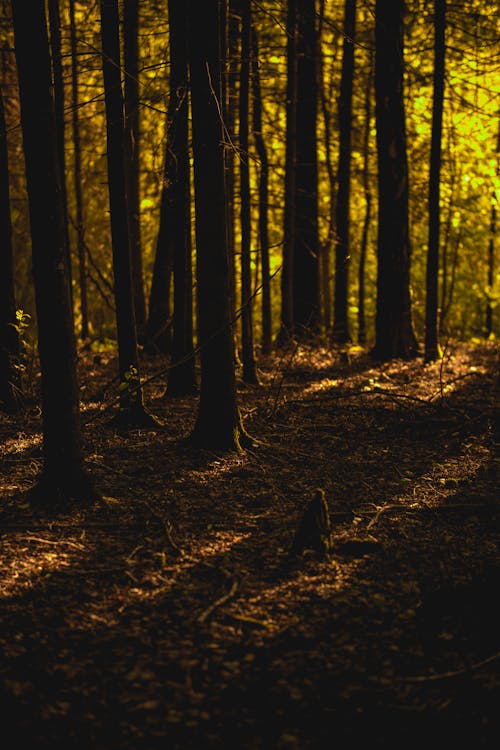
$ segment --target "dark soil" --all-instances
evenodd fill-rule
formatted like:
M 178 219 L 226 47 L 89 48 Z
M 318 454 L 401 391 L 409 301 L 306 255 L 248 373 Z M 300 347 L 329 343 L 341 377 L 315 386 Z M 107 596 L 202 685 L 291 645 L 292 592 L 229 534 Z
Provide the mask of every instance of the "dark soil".
M 443 363 L 424 366 L 421 359 L 377 366 L 362 352 L 354 352 L 348 362 L 339 352 L 298 350 L 260 361 L 261 386 L 237 386 L 245 428 L 262 442 L 248 452 L 219 455 L 191 449 L 182 442 L 194 424 L 198 397 L 164 400 L 165 377 L 152 378 L 145 387 L 148 408 L 165 424 L 162 429 L 119 432 L 108 426 L 114 408 L 116 360 L 108 354 L 80 358 L 86 463 L 104 499 L 51 516 L 30 505 L 26 497 L 41 468 L 40 414 L 30 402 L 19 416 L 0 416 L 0 596 L 0 696 L 3 748 L 170 749 L 283 749 L 376 747 L 451 746 L 458 741 L 475 749 L 500 747 L 500 582 L 498 470 L 498 352 L 491 344 L 448 348 Z M 292 558 L 289 552 L 300 517 L 318 487 L 329 501 L 334 550 L 326 557 L 313 552 Z M 146 360 L 142 375 L 154 375 L 162 363 Z

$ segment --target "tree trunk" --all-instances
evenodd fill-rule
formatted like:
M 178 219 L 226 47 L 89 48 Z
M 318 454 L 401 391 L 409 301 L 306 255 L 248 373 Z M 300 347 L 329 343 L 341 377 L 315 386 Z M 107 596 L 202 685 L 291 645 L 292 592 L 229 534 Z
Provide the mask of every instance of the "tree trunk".
M 123 19 L 125 80 L 124 88 L 126 168 L 127 203 L 129 215 L 129 230 L 132 282 L 134 305 L 138 336 L 142 340 L 144 336 L 146 320 L 146 308 L 144 291 L 140 219 L 140 131 L 139 72 L 139 50 L 138 45 L 139 23 L 139 0 L 127 0 L 123 4 Z
M 270 354 L 272 345 L 272 314 L 269 241 L 268 218 L 268 207 L 269 167 L 267 151 L 262 129 L 262 103 L 259 68 L 259 48 L 256 28 L 252 24 L 251 37 L 252 89 L 253 97 L 253 134 L 260 163 L 259 184 L 259 240 L 261 259 L 262 287 L 262 329 L 261 348 L 263 354 Z
M 365 123 L 363 139 L 363 186 L 365 201 L 365 210 L 360 249 L 360 256 L 358 274 L 358 341 L 360 345 L 366 345 L 366 314 L 365 303 L 366 299 L 365 288 L 365 271 L 368 242 L 368 233 L 371 219 L 372 197 L 370 182 L 370 137 L 372 114 L 372 104 L 373 62 L 373 55 L 370 55 L 370 66 L 366 88 L 365 103 Z
M 375 32 L 376 44 L 375 75 L 379 198 L 378 219 L 378 260 L 377 283 L 376 338 L 372 355 L 381 360 L 413 357 L 419 352 L 412 324 L 410 289 L 410 247 L 408 205 L 408 175 L 403 88 L 403 24 L 404 0 L 377 0 Z
M 185 0 L 169 0 L 170 70 L 169 126 L 167 153 L 169 181 L 168 198 L 168 219 L 172 246 L 174 285 L 174 300 L 172 354 L 166 393 L 170 396 L 179 396 L 193 393 L 197 390 L 193 341 L 191 220 L 190 215 L 190 182 L 188 116 L 187 14 Z
M 196 221 L 198 329 L 201 369 L 201 389 L 198 413 L 190 441 L 200 447 L 217 450 L 238 450 L 247 442 L 237 404 L 234 363 L 234 346 L 231 322 L 224 186 L 223 134 L 220 113 L 221 82 L 220 77 L 220 38 L 218 0 L 204 0 L 203 4 L 191 0 L 189 4 L 189 54 L 192 108 L 192 127 Z
M 495 240 L 497 224 L 497 210 L 496 193 L 492 191 L 490 222 L 490 235 L 488 245 L 487 274 L 487 290 L 488 298 L 486 310 L 486 321 L 485 332 L 487 338 L 491 336 L 494 330 L 493 323 L 493 291 L 495 276 Z M 497 164 L 496 172 L 497 180 L 500 176 L 500 116 L 499 118 L 497 144 L 496 148 Z
M 434 72 L 431 150 L 429 185 L 429 225 L 426 282 L 425 347 L 425 362 L 432 362 L 440 357 L 440 349 L 438 339 L 438 284 L 439 262 L 440 228 L 440 187 L 442 125 L 445 70 L 445 37 L 446 15 L 446 0 L 434 0 Z
M 120 54 L 118 0 L 101 0 L 101 25 L 106 116 L 108 176 L 115 297 L 117 324 L 120 390 L 120 412 L 117 419 L 122 425 L 135 424 L 147 426 L 154 420 L 144 409 L 139 372 L 136 325 L 132 288 L 128 216 L 124 155 L 125 151 L 125 138 Z
M 2 92 L 0 88 L 0 409 L 9 412 L 15 412 L 19 405 L 18 392 L 16 387 L 18 383 L 15 366 L 20 352 L 18 332 L 15 327 L 16 321 L 16 312 L 13 265 L 12 227 L 11 222 L 7 139 Z
M 251 0 L 241 0 L 241 55 L 240 70 L 239 103 L 240 196 L 241 202 L 240 210 L 241 232 L 241 320 L 242 342 L 242 377 L 245 382 L 254 384 L 258 383 L 254 352 L 253 329 L 253 305 L 251 271 L 251 217 L 250 194 L 249 152 L 250 47 L 251 37 Z
M 67 198 L 66 174 L 65 139 L 65 119 L 64 115 L 65 101 L 62 59 L 61 28 L 59 0 L 49 0 L 48 5 L 49 15 L 50 41 L 52 56 L 52 63 L 54 94 L 55 117 L 57 132 L 57 140 L 58 160 L 60 172 L 61 199 L 63 208 L 64 224 L 64 238 L 66 246 L 68 273 L 68 281 L 72 313 L 73 316 L 73 292 L 71 279 L 72 275 Z
M 78 67 L 77 62 L 77 41 L 75 19 L 75 0 L 69 1 L 70 20 L 71 52 L 72 70 L 72 120 L 74 155 L 74 181 L 76 213 L 77 250 L 79 267 L 80 304 L 81 323 L 80 334 L 83 341 L 89 338 L 89 327 L 87 281 L 87 263 L 85 243 L 85 228 L 84 224 L 81 167 L 81 149 L 79 119 Z
M 354 67 L 354 43 L 356 19 L 356 0 L 345 0 L 343 55 L 338 117 L 339 123 L 338 186 L 336 212 L 335 282 L 334 295 L 334 318 L 333 341 L 337 343 L 346 343 L 351 341 L 348 317 L 348 272 L 350 260 L 350 209 L 352 110 Z
M 293 328 L 296 335 L 308 337 L 312 333 L 319 331 L 319 288 L 318 259 L 319 247 L 318 224 L 318 177 L 317 154 L 317 72 L 316 61 L 318 53 L 318 46 L 314 0 L 297 0 L 297 35 L 296 39 L 297 71 L 296 144 L 295 193 L 295 235 L 293 269 Z
M 281 281 L 281 323 L 276 342 L 278 346 L 285 344 L 294 333 L 293 308 L 293 268 L 295 249 L 296 221 L 296 181 L 297 139 L 296 135 L 297 125 L 297 0 L 288 0 L 288 5 L 286 29 L 287 33 L 287 75 L 286 98 L 286 138 L 285 171 L 284 224 Z
M 32 0 L 28 14 L 24 0 L 13 0 L 12 9 L 21 105 L 21 112 L 32 243 L 33 268 L 38 326 L 38 344 L 42 376 L 43 466 L 41 480 L 31 493 L 33 498 L 49 506 L 69 498 L 82 498 L 94 494 L 84 472 L 81 439 L 78 388 L 76 374 L 76 352 L 69 291 L 67 259 L 64 229 L 64 209 L 61 190 L 47 27 L 43 0 Z

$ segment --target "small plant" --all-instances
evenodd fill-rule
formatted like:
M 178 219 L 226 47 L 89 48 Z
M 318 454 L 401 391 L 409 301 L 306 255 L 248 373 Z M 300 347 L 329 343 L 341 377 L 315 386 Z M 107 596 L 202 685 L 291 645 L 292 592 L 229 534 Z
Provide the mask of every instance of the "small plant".
M 21 309 L 16 309 L 16 320 L 10 324 L 17 333 L 19 349 L 18 355 L 12 358 L 12 367 L 16 377 L 16 387 L 22 395 L 33 397 L 33 379 L 35 352 L 34 341 L 28 334 L 28 330 L 31 324 L 31 317 L 28 313 Z
M 126 398 L 129 404 L 134 404 L 140 399 L 140 380 L 138 371 L 136 367 L 131 364 L 129 368 L 124 374 L 119 386 L 120 395 Z

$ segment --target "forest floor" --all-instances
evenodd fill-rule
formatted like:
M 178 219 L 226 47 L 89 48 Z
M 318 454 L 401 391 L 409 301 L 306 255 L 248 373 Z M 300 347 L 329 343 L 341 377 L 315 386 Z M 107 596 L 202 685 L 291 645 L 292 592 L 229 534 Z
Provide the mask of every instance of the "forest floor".
M 163 430 L 120 433 L 111 429 L 101 400 L 115 395 L 116 358 L 110 354 L 80 356 L 85 448 L 89 468 L 105 500 L 51 517 L 31 508 L 25 497 L 41 466 L 40 414 L 32 403 L 17 417 L 0 416 L 0 704 L 3 747 L 121 750 L 205 748 L 295 750 L 368 745 L 383 748 L 462 743 L 474 749 L 500 747 L 500 587 L 498 351 L 493 344 L 449 346 L 441 363 L 425 366 L 421 360 L 375 365 L 365 353 L 354 351 L 348 360 L 337 351 L 297 349 L 259 361 L 261 386 L 237 385 L 245 428 L 262 442 L 248 452 L 221 455 L 189 449 L 179 440 L 189 434 L 196 415 L 198 398 L 164 399 L 165 378 L 153 378 L 146 386 L 147 405 L 164 423 Z M 330 507 L 334 544 L 329 557 L 312 553 L 293 558 L 288 554 L 300 516 L 317 487 L 324 489 Z M 161 366 L 147 359 L 142 375 L 153 375 Z

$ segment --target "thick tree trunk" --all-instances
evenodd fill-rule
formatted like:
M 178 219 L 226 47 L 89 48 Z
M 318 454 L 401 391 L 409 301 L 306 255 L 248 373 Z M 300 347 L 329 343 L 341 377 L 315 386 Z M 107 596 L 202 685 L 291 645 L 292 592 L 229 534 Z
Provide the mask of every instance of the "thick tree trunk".
M 7 137 L 2 93 L 0 89 L 0 409 L 9 412 L 15 411 L 19 405 L 18 393 L 16 387 L 19 380 L 16 374 L 15 366 L 19 357 L 20 350 L 18 333 L 15 327 L 16 321 L 16 312 L 13 265 L 12 227 L 11 221 Z
M 252 87 L 253 97 L 253 134 L 260 163 L 259 184 L 259 240 L 261 259 L 262 289 L 262 329 L 261 348 L 263 354 L 270 354 L 272 345 L 272 315 L 271 292 L 269 238 L 268 219 L 269 166 L 267 150 L 262 130 L 262 104 L 259 67 L 259 50 L 257 30 L 252 25 L 251 38 Z
M 440 232 L 440 187 L 442 125 L 445 70 L 445 37 L 446 15 L 446 0 L 434 0 L 434 17 L 434 80 L 430 168 L 429 185 L 429 225 L 426 282 L 425 350 L 425 362 L 432 362 L 440 357 L 440 349 L 438 339 L 438 283 Z
M 241 320 L 242 342 L 242 377 L 245 382 L 256 384 L 258 382 L 254 352 L 253 329 L 253 307 L 251 269 L 251 217 L 250 194 L 249 149 L 249 110 L 250 88 L 250 53 L 251 31 L 251 0 L 241 0 L 241 50 L 239 100 L 240 197 L 241 245 Z
M 171 367 L 169 371 L 166 394 L 170 396 L 186 395 L 196 391 L 195 363 L 193 341 L 192 277 L 191 221 L 190 214 L 190 180 L 188 122 L 188 69 L 187 46 L 187 12 L 185 0 L 169 0 L 170 62 L 170 77 L 169 122 L 167 153 L 169 181 L 170 187 L 167 192 L 169 232 L 172 246 L 174 286 L 174 305 Z
M 243 429 L 237 403 L 234 364 L 234 346 L 231 322 L 224 185 L 223 135 L 220 114 L 221 83 L 220 78 L 220 39 L 218 0 L 204 0 L 203 4 L 191 0 L 189 4 L 189 57 L 192 104 L 195 202 L 196 210 L 198 333 L 201 368 L 201 392 L 197 418 L 190 440 L 195 445 L 209 449 L 222 450 L 238 450 L 247 439 Z
M 410 289 L 410 259 L 411 253 L 409 231 L 408 204 L 408 175 L 403 88 L 403 24 L 404 0 L 376 0 L 376 45 L 375 78 L 377 134 L 379 207 L 378 222 L 378 261 L 377 284 L 376 339 L 373 355 L 382 360 L 413 357 L 419 352 L 412 324 Z
M 349 279 L 348 274 L 350 259 L 350 215 L 352 110 L 354 67 L 354 43 L 356 19 L 356 0 L 345 0 L 343 55 L 338 117 L 339 129 L 338 185 L 336 212 L 335 282 L 334 295 L 334 317 L 333 340 L 337 343 L 346 343 L 351 341 L 348 316 L 348 290 Z
M 140 217 L 140 126 L 139 77 L 139 49 L 138 45 L 139 25 L 139 0 L 127 0 L 123 4 L 124 63 L 125 71 L 124 91 L 125 123 L 126 172 L 127 202 L 129 217 L 129 230 L 132 284 L 136 324 L 139 338 L 143 340 L 146 322 L 146 307 L 144 290 Z
M 315 6 L 315 0 L 297 0 L 297 91 L 296 124 L 295 215 L 295 234 L 293 268 L 293 328 L 296 335 L 306 337 L 319 330 L 319 288 L 318 257 L 319 251 L 318 218 L 317 114 L 318 105 L 317 88 L 317 70 L 316 63 L 318 52 Z
M 64 217 L 58 160 L 55 119 L 47 28 L 43 0 L 33 0 L 30 4 L 30 13 L 26 13 L 26 3 L 21 0 L 13 0 L 12 4 L 16 54 L 21 102 L 21 116 L 29 205 L 38 332 L 38 343 L 42 376 L 43 468 L 41 479 L 32 496 L 49 506 L 67 498 L 82 498 L 93 494 L 83 469 L 75 343 L 69 291 L 67 260 L 64 231 Z

